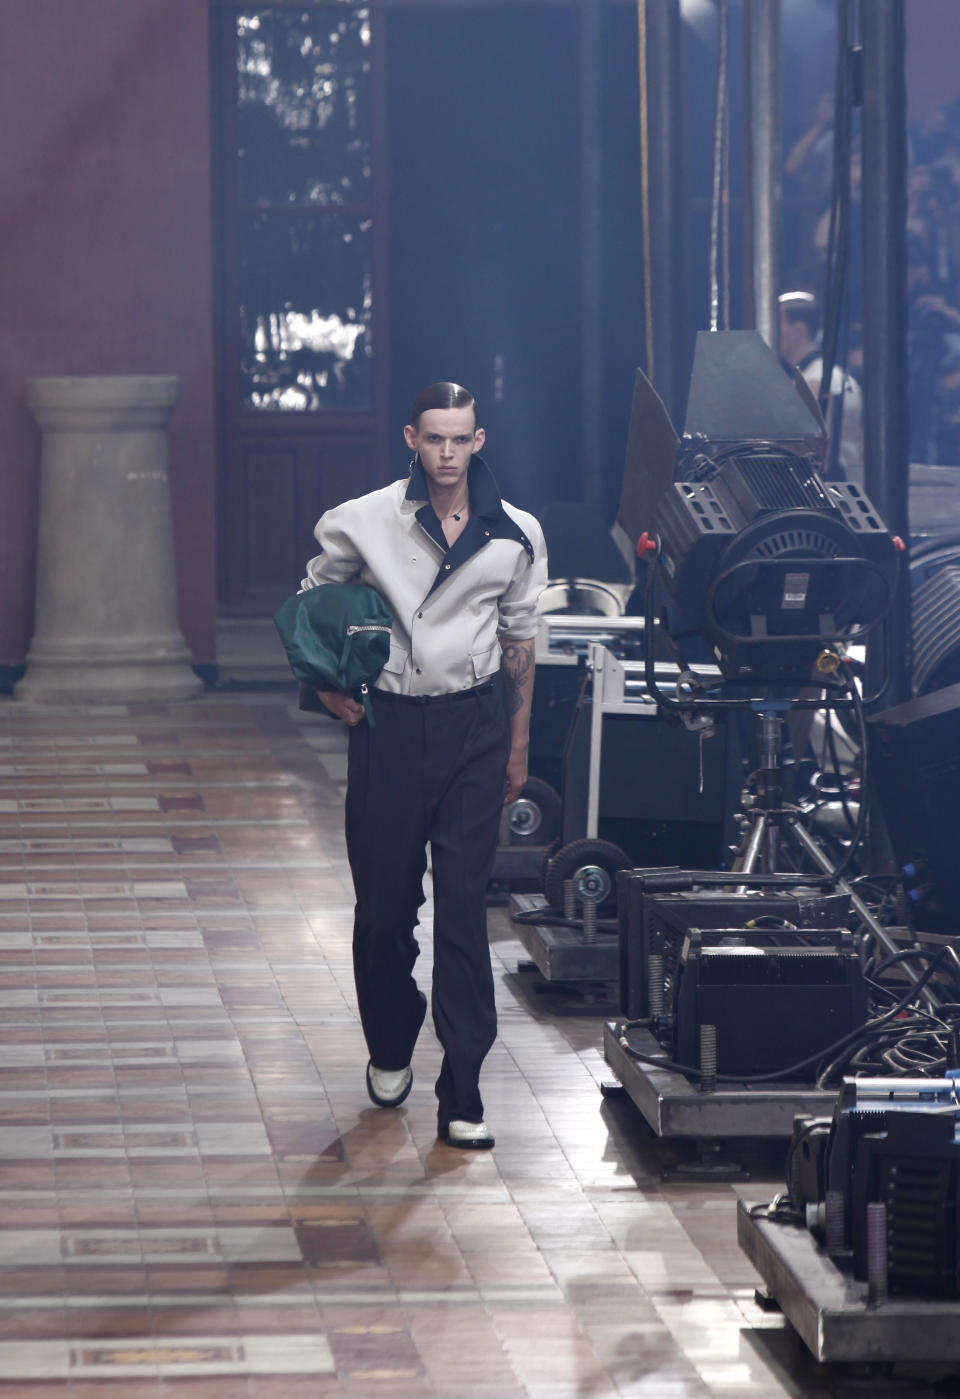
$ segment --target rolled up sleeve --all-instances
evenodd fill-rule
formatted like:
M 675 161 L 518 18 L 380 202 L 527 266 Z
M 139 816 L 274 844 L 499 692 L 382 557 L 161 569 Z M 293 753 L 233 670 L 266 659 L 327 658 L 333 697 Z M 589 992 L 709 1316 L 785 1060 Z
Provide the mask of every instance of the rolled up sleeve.
M 537 526 L 527 531 L 535 554 L 532 563 L 525 549 L 522 552 L 510 584 L 500 599 L 499 610 L 498 637 L 502 640 L 529 640 L 535 636 L 537 629 L 537 604 L 548 580 L 546 547 L 542 530 Z
M 320 546 L 320 553 L 310 559 L 306 566 L 306 576 L 301 583 L 301 590 L 306 590 L 322 584 L 347 582 L 357 577 L 364 565 L 364 560 L 354 540 L 350 525 L 352 501 L 325 512 L 315 527 L 314 534 Z

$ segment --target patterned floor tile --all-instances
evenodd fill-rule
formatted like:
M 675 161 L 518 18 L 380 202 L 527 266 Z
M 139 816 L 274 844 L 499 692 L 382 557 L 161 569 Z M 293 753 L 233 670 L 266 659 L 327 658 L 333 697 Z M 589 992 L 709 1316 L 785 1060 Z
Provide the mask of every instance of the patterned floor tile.
M 483 1079 L 497 1150 L 471 1158 L 437 1143 L 433 1087 L 440 1051 L 428 1023 L 416 1051 L 414 1093 L 399 1113 L 379 1114 L 366 1099 L 350 950 L 353 895 L 341 832 L 345 750 L 343 726 L 297 712 L 293 693 L 206 695 L 195 703 L 92 706 L 66 712 L 0 701 L 0 1390 L 34 1399 L 408 1399 L 702 1399 L 710 1395 L 795 1395 L 783 1351 L 746 1343 L 744 1336 L 787 1334 L 752 1305 L 752 1273 L 735 1244 L 736 1191 L 662 1186 L 642 1123 L 611 1117 L 598 1095 L 602 1014 L 566 1016 L 518 989 L 514 966 L 522 952 L 502 909 L 489 917 L 502 1025 Z M 422 908 L 420 976 L 426 986 L 431 966 L 431 902 Z

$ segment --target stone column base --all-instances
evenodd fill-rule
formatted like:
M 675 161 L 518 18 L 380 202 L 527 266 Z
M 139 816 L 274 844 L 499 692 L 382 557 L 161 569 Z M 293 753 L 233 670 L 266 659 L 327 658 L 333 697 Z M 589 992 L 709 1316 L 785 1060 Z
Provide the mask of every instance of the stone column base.
M 27 672 L 14 689 L 15 700 L 28 703 L 69 704 L 186 700 L 196 697 L 204 687 L 190 666 L 190 656 L 179 627 L 165 430 L 180 389 L 176 376 L 34 378 L 28 382 L 27 400 L 42 430 L 36 629 L 27 657 Z

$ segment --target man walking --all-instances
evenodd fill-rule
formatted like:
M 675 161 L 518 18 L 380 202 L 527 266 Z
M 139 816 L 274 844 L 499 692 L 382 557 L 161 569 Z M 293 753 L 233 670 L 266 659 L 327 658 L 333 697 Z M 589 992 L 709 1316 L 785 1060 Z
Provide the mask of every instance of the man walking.
M 350 725 L 345 834 L 356 896 L 353 950 L 358 1003 L 369 1054 L 366 1089 L 378 1107 L 399 1107 L 412 1087 L 412 1055 L 427 1003 L 412 974 L 419 948 L 414 932 L 423 894 L 427 842 L 431 845 L 434 889 L 434 968 L 431 1009 L 444 1057 L 436 1085 L 439 1137 L 451 1145 L 474 1150 L 493 1147 L 479 1088 L 480 1067 L 496 1036 L 494 987 L 486 928 L 485 895 L 496 849 L 502 804 L 517 799 L 526 781 L 537 601 L 547 579 L 544 537 L 534 517 L 501 500 L 493 476 L 479 455 L 485 439 L 472 394 L 446 381 L 430 386 L 417 399 L 403 435 L 414 456 L 408 478 L 327 511 L 314 530 L 321 552 L 307 564 L 306 588 L 329 582 L 362 581 L 382 593 L 393 613 L 390 655 L 370 695 L 376 726 L 367 725 L 362 706 L 344 693 L 319 692 L 326 707 Z

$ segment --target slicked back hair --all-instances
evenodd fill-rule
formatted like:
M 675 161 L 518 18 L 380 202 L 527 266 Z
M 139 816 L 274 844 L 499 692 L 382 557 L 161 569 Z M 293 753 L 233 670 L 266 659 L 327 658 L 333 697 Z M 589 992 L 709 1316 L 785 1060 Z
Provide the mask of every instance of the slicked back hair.
M 410 421 L 414 429 L 419 428 L 420 419 L 423 413 L 433 409 L 472 408 L 474 413 L 475 428 L 478 421 L 477 405 L 473 395 L 465 388 L 455 383 L 444 381 L 432 384 L 419 394 L 412 407 Z

